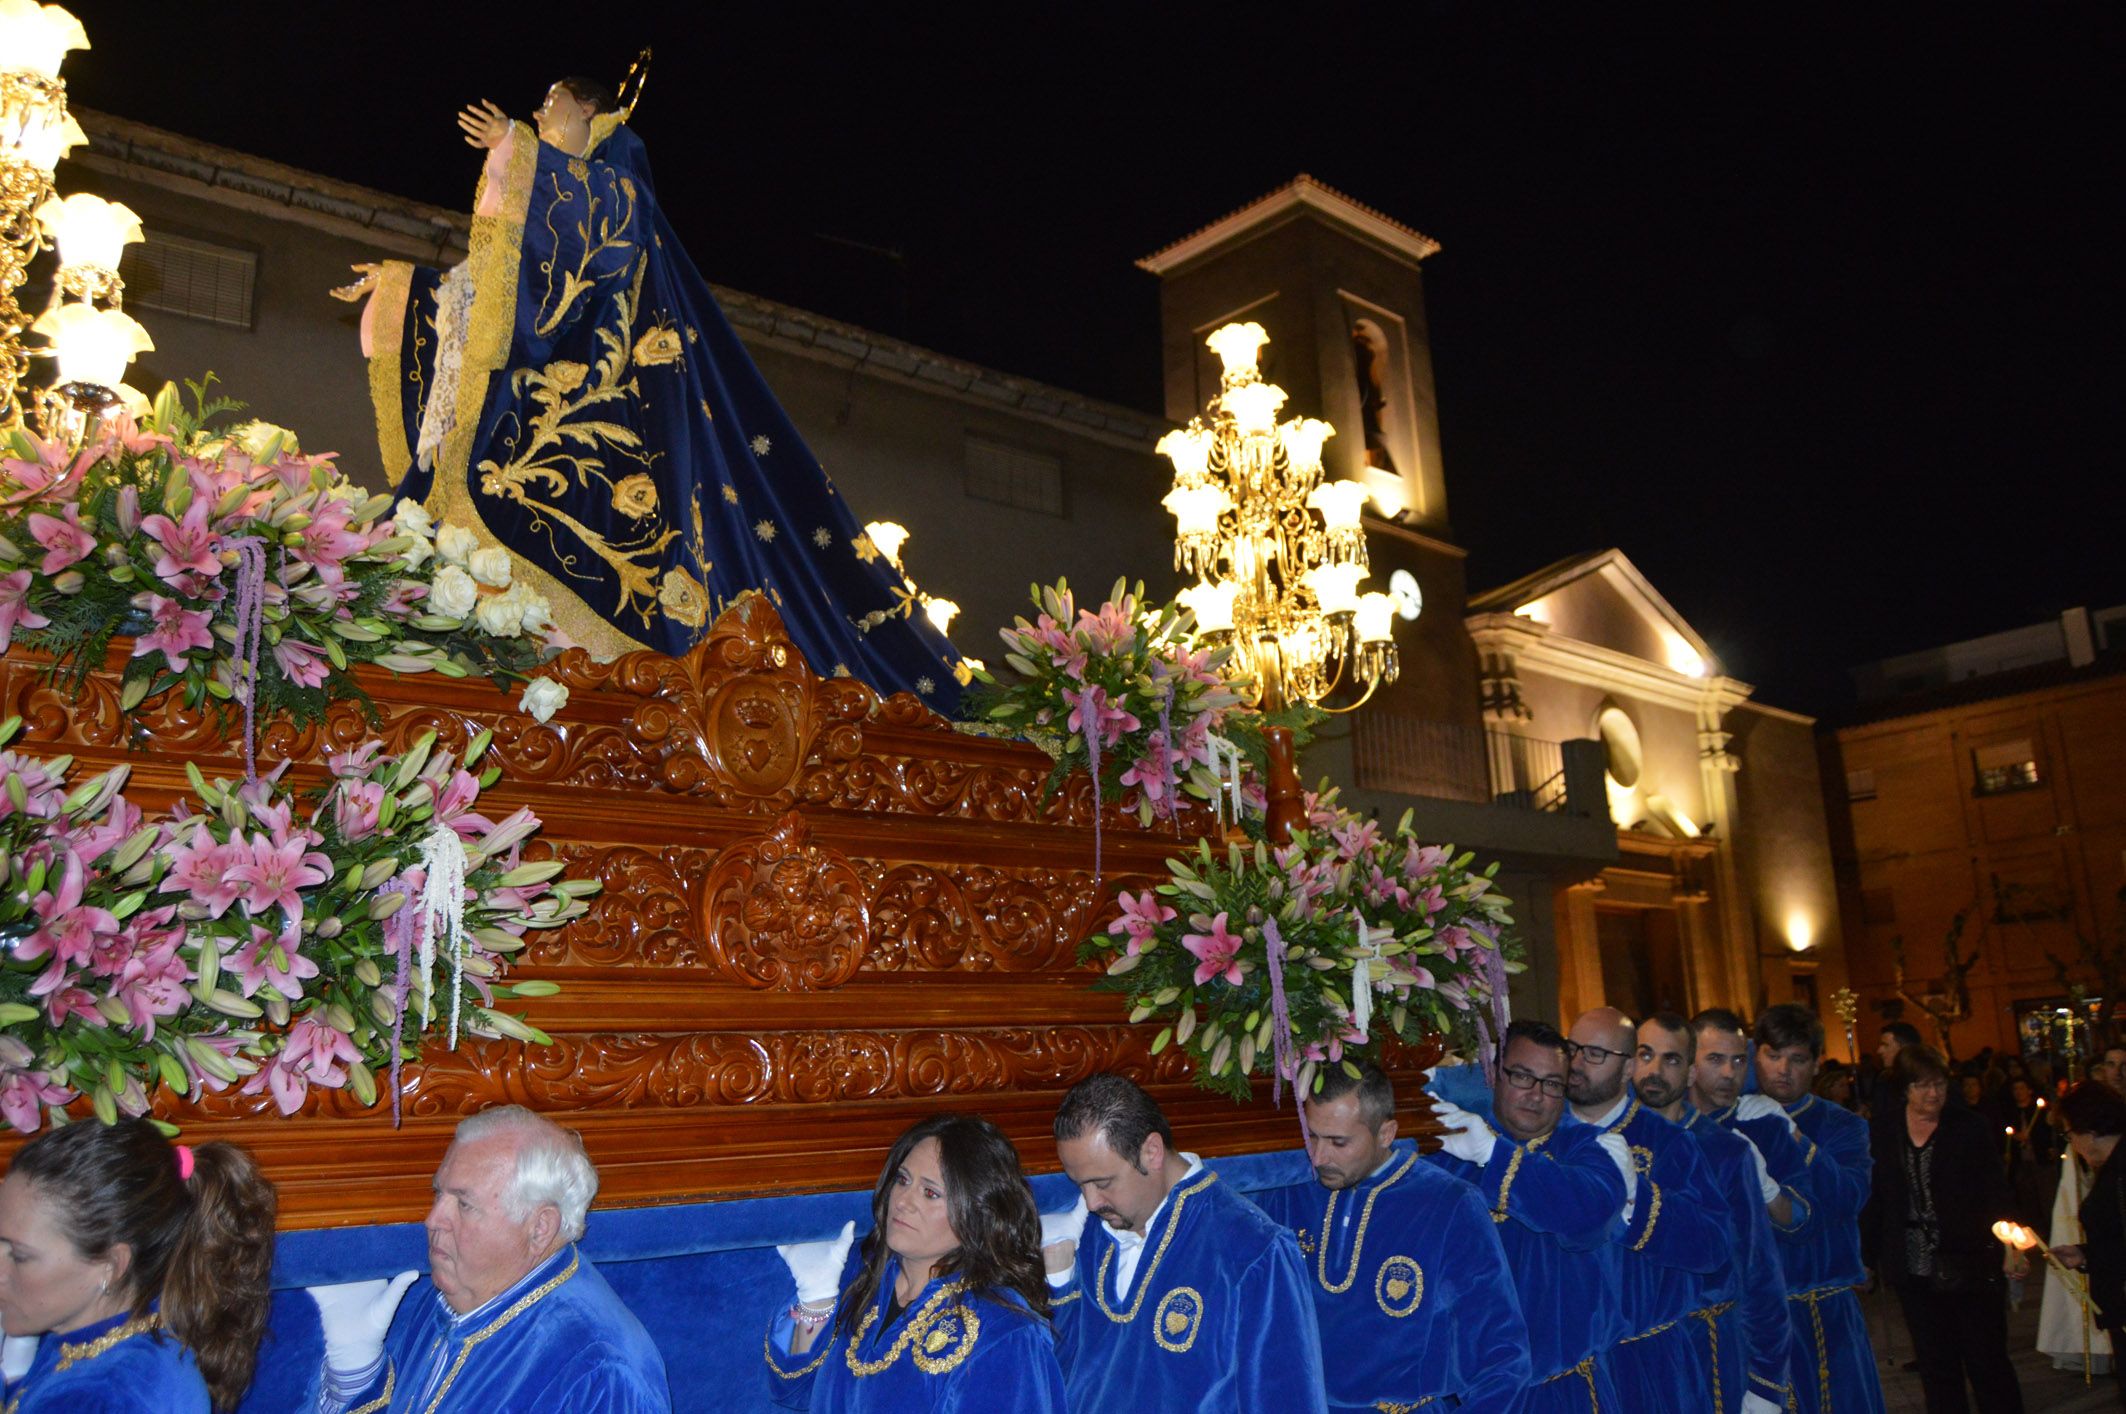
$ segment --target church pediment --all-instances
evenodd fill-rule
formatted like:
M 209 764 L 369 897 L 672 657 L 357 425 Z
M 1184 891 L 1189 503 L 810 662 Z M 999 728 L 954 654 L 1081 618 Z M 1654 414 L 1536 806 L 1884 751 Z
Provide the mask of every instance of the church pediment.
M 1507 613 L 1545 625 L 1553 636 L 1591 644 L 1695 678 L 1719 675 L 1721 667 L 1709 645 L 1668 602 L 1620 550 L 1610 549 L 1558 562 L 1510 584 L 1471 597 L 1470 613 Z

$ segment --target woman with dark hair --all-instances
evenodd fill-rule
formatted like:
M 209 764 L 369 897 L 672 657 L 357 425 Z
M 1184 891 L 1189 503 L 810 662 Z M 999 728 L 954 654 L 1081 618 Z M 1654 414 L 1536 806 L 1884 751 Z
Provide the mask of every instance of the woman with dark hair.
M 2114 1351 L 2126 1346 L 2126 1238 L 2126 1159 L 2116 1158 L 2121 1136 L 2126 1134 L 2126 1099 L 2099 1081 L 2086 1081 L 2069 1090 L 2059 1107 L 2073 1153 L 2095 1170 L 2095 1177 L 2079 1211 L 2083 1242 L 2053 1246 L 2054 1255 L 2067 1267 L 2085 1271 L 2088 1297 L 2096 1308 L 2096 1320 L 2111 1335 Z M 2122 1402 L 2126 1402 L 2126 1368 L 2115 1362 L 2114 1369 L 2121 1379 Z
M 799 1300 L 775 1318 L 767 1343 L 769 1397 L 778 1407 L 853 1414 L 875 1411 L 963 1411 L 967 1414 L 1063 1414 L 1066 1405 L 1047 1314 L 1047 1288 L 1040 1248 L 1040 1216 L 1013 1146 L 996 1126 L 978 1117 L 939 1115 L 920 1121 L 901 1136 L 888 1157 L 871 1201 L 874 1224 L 847 1285 L 839 1284 L 853 1226 L 838 1241 L 779 1248 L 796 1281 Z
M 1860 1227 L 1866 1261 L 1896 1290 L 1912 1336 L 1928 1414 L 1968 1414 L 1967 1379 L 1984 1414 L 2019 1414 L 2024 1408 L 2019 1382 L 2007 1351 L 2005 1266 L 2022 1260 L 1993 1237 L 1992 1224 L 2015 1216 L 2016 1204 L 2002 1165 L 1997 1130 L 1976 1112 L 1947 1104 L 1952 1077 L 1939 1053 L 1923 1045 L 1904 1048 L 1896 1060 L 1905 1085 L 1902 1111 L 1874 1129 L 1874 1187 Z
M 174 1147 L 146 1120 L 82 1124 L 50 1130 L 21 1149 L 0 1188 L 0 1316 L 9 1335 L 43 1335 L 28 1373 L 10 1387 L 6 1414 L 196 1414 L 233 1409 L 251 1382 L 268 1308 L 276 1197 L 246 1150 L 226 1143 Z

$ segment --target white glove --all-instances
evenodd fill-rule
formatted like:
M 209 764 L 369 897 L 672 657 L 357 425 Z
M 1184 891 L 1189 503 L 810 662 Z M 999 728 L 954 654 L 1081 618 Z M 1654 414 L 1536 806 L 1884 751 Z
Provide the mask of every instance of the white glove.
M 1443 1148 L 1450 1154 L 1480 1167 L 1486 1165 L 1493 1154 L 1498 1135 L 1481 1117 L 1448 1103 L 1434 1100 L 1431 1107 L 1438 1121 L 1446 1131 L 1442 1137 Z
M 1751 1391 L 1744 1394 L 1740 1409 L 1740 1414 L 1783 1414 L 1782 1407 L 1761 1395 Z
M 1088 1219 L 1088 1206 L 1081 1192 L 1071 1209 L 1057 1213 L 1040 1215 L 1040 1245 L 1044 1248 L 1064 1243 L 1074 1244 L 1079 1240 Z
M 1633 1157 L 1623 1135 L 1607 1132 L 1600 1135 L 1597 1142 L 1618 1168 L 1624 1180 L 1626 1199 L 1621 1212 L 1627 1224 L 1634 1215 L 1638 1177 Z
M 33 1363 L 40 1337 L 35 1336 L 6 1337 L 4 1344 L 4 1352 L 0 1352 L 0 1373 L 8 1383 L 21 1379 Z
M 1769 1205 L 1778 1199 L 1782 1190 L 1780 1184 L 1769 1175 L 1767 1164 L 1760 1149 L 1745 1135 L 1741 1135 L 1746 1145 L 1755 1169 L 1763 1201 Z
M 854 1241 L 854 1220 L 846 1222 L 837 1238 L 818 1242 L 778 1245 L 776 1249 L 795 1281 L 798 1300 L 802 1303 L 831 1301 L 840 1295 L 840 1277 L 848 1252 Z
M 1755 1120 L 1775 1116 L 1785 1122 L 1790 1133 L 1799 1135 L 1799 1129 L 1785 1109 L 1769 1097 L 1760 1093 L 1749 1093 L 1739 1098 L 1734 1116 L 1739 1120 Z
M 382 1355 L 382 1346 L 403 1295 L 420 1273 L 409 1271 L 392 1278 L 309 1287 L 308 1292 L 317 1308 L 325 1347 L 326 1368 L 344 1374 L 356 1374 L 373 1366 Z

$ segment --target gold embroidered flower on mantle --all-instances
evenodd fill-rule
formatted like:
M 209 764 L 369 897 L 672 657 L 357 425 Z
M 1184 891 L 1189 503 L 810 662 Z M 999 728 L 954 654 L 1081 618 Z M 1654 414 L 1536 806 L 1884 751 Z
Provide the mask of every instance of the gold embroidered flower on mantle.
M 648 329 L 636 341 L 633 351 L 635 362 L 641 367 L 655 367 L 677 362 L 683 355 L 684 347 L 677 331 L 671 327 L 659 325 Z
M 667 570 L 662 577 L 659 593 L 659 602 L 667 616 L 689 627 L 700 627 L 707 619 L 709 605 L 706 590 L 684 569 L 676 566 Z
M 584 384 L 589 372 L 588 366 L 584 363 L 563 360 L 554 362 L 541 371 L 543 384 L 555 393 L 565 395 L 574 392 Z
M 633 519 L 640 520 L 655 515 L 659 500 L 654 480 L 646 474 L 636 473 L 622 479 L 612 487 L 612 505 L 615 510 Z

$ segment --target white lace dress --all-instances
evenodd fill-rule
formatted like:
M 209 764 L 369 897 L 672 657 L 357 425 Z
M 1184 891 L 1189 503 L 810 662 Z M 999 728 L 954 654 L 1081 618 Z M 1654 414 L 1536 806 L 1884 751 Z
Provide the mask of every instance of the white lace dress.
M 2085 1328 L 2081 1304 L 2050 1265 L 2044 1264 L 2045 1276 L 2037 1341 L 2038 1351 L 2049 1356 L 2057 1369 L 2078 1372 L 2082 1369 Z M 2063 1159 L 2059 1184 L 2053 1208 L 2049 1241 L 2052 1245 L 2079 1244 L 2084 1238 L 2078 1215 L 2081 1202 L 2094 1178 L 2071 1150 Z M 2112 1353 L 2109 1335 L 2091 1323 L 2087 1328 L 2091 1370 L 2099 1376 L 2108 1372 Z

